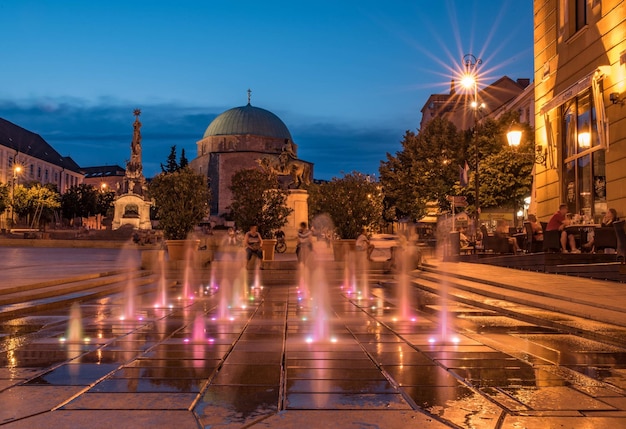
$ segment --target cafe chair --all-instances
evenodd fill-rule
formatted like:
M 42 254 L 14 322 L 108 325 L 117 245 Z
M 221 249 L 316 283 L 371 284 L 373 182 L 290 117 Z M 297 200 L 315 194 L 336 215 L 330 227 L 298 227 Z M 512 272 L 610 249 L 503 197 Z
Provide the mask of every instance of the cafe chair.
M 601 251 L 608 248 L 611 249 L 617 249 L 617 235 L 615 229 L 612 227 L 600 227 L 594 229 L 593 245 L 596 252 Z
M 624 229 L 625 220 L 621 220 L 619 221 L 613 222 L 613 226 L 616 234 L 616 239 L 617 249 L 616 247 L 617 254 L 617 258 L 622 264 L 626 264 L 626 232 Z
M 483 236 L 483 243 L 484 251 L 487 252 L 491 251 L 491 252 L 500 254 L 513 253 L 509 242 L 506 237 L 500 237 L 493 235 L 489 235 L 487 230 L 485 226 L 481 225 L 480 229 Z
M 559 252 L 561 248 L 560 237 L 562 232 L 558 230 L 544 231 L 543 236 L 544 236 L 543 245 L 543 252 Z
M 533 233 L 532 226 L 530 222 L 524 222 L 523 226 L 526 234 L 525 239 L 525 249 L 527 253 L 534 253 L 541 252 L 543 248 L 543 241 L 538 241 Z

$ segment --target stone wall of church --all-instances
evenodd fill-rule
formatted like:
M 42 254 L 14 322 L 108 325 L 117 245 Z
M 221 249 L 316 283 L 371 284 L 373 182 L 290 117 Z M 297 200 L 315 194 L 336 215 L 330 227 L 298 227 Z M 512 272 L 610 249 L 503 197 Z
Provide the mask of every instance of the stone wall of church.
M 218 215 L 228 212 L 228 207 L 232 201 L 232 194 L 230 187 L 232 180 L 232 176 L 238 171 L 244 169 L 259 168 L 256 159 L 263 157 L 264 153 L 253 152 L 234 153 L 225 153 L 213 154 L 216 159 L 219 172 L 218 197 L 217 201 L 218 205 L 217 210 Z
M 204 138 L 197 142 L 197 157 L 214 152 L 231 152 L 252 151 L 270 153 L 280 153 L 286 141 L 283 139 L 254 135 L 229 135 L 225 136 L 209 136 Z

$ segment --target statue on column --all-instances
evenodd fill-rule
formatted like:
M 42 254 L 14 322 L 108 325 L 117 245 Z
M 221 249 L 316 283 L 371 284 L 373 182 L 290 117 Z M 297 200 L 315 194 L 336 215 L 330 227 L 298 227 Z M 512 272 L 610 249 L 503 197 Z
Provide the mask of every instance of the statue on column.
M 135 120 L 133 126 L 133 138 L 131 144 L 131 156 L 130 160 L 127 164 L 127 177 L 137 178 L 142 177 L 141 143 L 141 132 L 140 130 L 142 125 L 138 118 L 141 114 L 141 109 L 134 109 Z
M 151 203 L 147 197 L 147 185 L 142 172 L 141 145 L 141 130 L 142 123 L 138 120 L 141 113 L 141 109 L 135 109 L 133 113 L 135 117 L 133 125 L 133 135 L 131 145 L 131 154 L 130 159 L 126 164 L 126 172 L 121 186 L 118 186 L 116 198 L 114 202 L 115 211 L 112 226 L 113 229 L 117 229 L 124 225 L 131 225 L 137 229 L 151 229 L 150 212 Z

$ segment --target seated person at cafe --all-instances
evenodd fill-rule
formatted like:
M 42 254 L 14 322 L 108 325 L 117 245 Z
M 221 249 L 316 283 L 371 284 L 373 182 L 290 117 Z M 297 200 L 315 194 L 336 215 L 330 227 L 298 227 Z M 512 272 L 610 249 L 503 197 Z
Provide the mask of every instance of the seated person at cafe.
M 537 220 L 536 216 L 533 214 L 529 214 L 528 216 L 528 220 L 531 226 L 534 241 L 543 241 L 544 237 L 543 236 L 543 230 L 541 225 Z
M 569 244 L 572 253 L 580 253 L 580 250 L 576 246 L 576 239 L 574 234 L 566 230 L 566 227 L 571 224 L 571 219 L 567 217 L 567 204 L 561 204 L 558 210 L 550 219 L 546 227 L 546 231 L 560 231 L 560 237 L 561 251 L 564 253 L 568 253 L 567 245 Z
M 617 211 L 613 208 L 609 208 L 605 214 L 601 223 L 600 227 L 611 227 L 615 221 L 619 220 L 617 216 Z M 593 248 L 594 244 L 594 234 L 592 229 L 587 235 L 588 242 L 582 245 L 583 248 L 589 249 Z
M 517 239 L 514 237 L 510 237 L 509 232 L 509 227 L 507 222 L 503 219 L 497 220 L 496 228 L 494 234 L 499 237 L 506 238 L 508 242 L 514 253 L 518 252 L 520 250 L 518 246 Z
M 460 247 L 463 248 L 463 247 L 467 247 L 470 245 L 470 241 L 466 234 L 466 228 L 462 227 L 458 227 L 457 229 L 459 232 Z

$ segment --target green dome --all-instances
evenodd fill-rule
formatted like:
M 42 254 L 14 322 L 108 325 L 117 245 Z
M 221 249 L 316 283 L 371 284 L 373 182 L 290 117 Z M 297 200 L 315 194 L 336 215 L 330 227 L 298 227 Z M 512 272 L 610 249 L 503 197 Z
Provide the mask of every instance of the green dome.
M 243 135 L 250 134 L 283 139 L 292 139 L 288 129 L 281 119 L 271 112 L 262 108 L 254 107 L 249 104 L 248 105 L 227 110 L 215 118 L 207 128 L 203 137 L 229 135 Z

